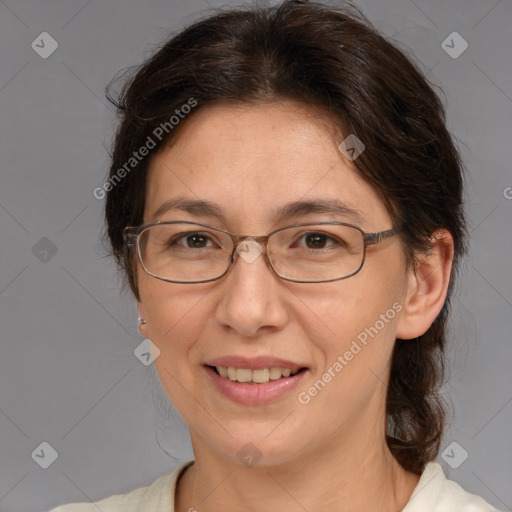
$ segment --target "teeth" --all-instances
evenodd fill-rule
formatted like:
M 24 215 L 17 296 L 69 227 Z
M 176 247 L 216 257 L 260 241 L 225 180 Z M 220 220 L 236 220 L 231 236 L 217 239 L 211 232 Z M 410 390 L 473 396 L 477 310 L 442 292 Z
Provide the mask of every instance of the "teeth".
M 252 378 L 252 371 L 249 369 L 237 369 L 236 372 L 236 380 L 239 382 L 250 382 Z
M 252 374 L 251 376 L 252 378 L 252 382 L 259 383 L 264 383 L 269 382 L 269 378 L 270 374 L 269 370 L 265 368 L 266 369 L 263 369 L 253 370 L 252 373 L 249 369 L 248 372 Z
M 276 367 L 259 369 L 253 370 L 244 368 L 226 367 L 217 366 L 216 369 L 220 376 L 227 379 L 244 383 L 256 383 L 260 384 L 269 382 L 271 380 L 276 380 L 282 377 L 288 377 L 291 375 L 295 375 L 299 371 L 286 368 Z
M 281 378 L 282 374 L 281 372 L 281 368 L 277 367 L 275 367 L 270 369 L 270 380 L 275 380 Z

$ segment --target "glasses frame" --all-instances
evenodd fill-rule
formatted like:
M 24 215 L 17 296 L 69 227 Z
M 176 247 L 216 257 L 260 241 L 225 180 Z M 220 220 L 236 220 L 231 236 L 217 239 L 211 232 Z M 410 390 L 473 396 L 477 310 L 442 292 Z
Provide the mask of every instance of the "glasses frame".
M 130 250 L 135 246 L 139 261 L 144 271 L 149 275 L 157 279 L 167 282 L 182 284 L 193 284 L 211 282 L 219 279 L 226 275 L 235 262 L 236 258 L 237 249 L 240 243 L 248 239 L 254 240 L 262 246 L 265 259 L 268 265 L 277 276 L 282 279 L 293 282 L 304 283 L 315 283 L 330 282 L 345 279 L 351 277 L 359 272 L 363 266 L 366 258 L 366 249 L 368 245 L 375 245 L 399 233 L 399 229 L 393 228 L 378 232 L 374 232 L 370 233 L 366 232 L 359 227 L 349 223 L 331 221 L 323 222 L 299 223 L 287 225 L 272 231 L 266 235 L 257 236 L 249 235 L 234 234 L 220 227 L 198 222 L 188 221 L 174 220 L 172 221 L 157 221 L 137 226 L 129 226 L 124 229 L 123 236 L 127 249 Z M 356 229 L 362 234 L 363 242 L 363 254 L 361 263 L 355 271 L 346 276 L 322 280 L 300 280 L 283 276 L 275 269 L 267 253 L 267 247 L 269 238 L 276 233 L 289 228 L 307 226 L 320 226 L 323 225 L 338 225 L 350 227 Z M 231 238 L 233 245 L 233 249 L 226 270 L 219 276 L 205 280 L 187 281 L 179 281 L 161 277 L 152 273 L 145 267 L 140 249 L 139 239 L 142 232 L 156 225 L 166 225 L 168 224 L 188 224 L 202 227 L 225 233 Z

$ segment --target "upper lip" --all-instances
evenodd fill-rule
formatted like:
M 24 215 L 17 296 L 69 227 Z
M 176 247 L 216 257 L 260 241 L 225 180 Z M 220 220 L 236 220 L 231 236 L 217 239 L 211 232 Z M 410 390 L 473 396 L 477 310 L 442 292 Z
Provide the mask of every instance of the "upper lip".
M 277 367 L 289 369 L 293 371 L 307 367 L 305 365 L 279 358 L 268 356 L 261 356 L 250 358 L 239 356 L 224 356 L 226 357 L 221 357 L 210 360 L 205 363 L 207 366 L 222 367 L 231 367 L 249 369 L 255 370 L 260 369 Z

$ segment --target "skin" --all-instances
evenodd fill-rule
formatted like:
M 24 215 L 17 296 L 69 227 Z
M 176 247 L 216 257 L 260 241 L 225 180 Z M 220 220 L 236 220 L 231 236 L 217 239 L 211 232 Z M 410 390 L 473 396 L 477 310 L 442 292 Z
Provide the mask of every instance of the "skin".
M 148 321 L 140 331 L 162 351 L 155 364 L 164 389 L 190 428 L 196 463 L 184 472 L 178 483 L 175 502 L 176 512 L 192 510 L 213 512 L 229 510 L 339 511 L 341 502 L 350 512 L 395 511 L 403 509 L 418 482 L 418 476 L 403 470 L 392 456 L 385 443 L 385 401 L 391 354 L 396 338 L 411 339 L 425 333 L 441 309 L 445 300 L 453 254 L 453 243 L 448 231 L 436 231 L 432 253 L 421 256 L 416 267 L 407 265 L 398 236 L 368 248 L 365 264 L 359 273 L 347 279 L 327 283 L 309 284 L 288 282 L 277 277 L 261 256 L 250 264 L 239 258 L 227 275 L 215 282 L 196 284 L 167 283 L 151 277 L 138 266 L 139 314 Z M 214 224 L 235 233 L 263 235 L 278 227 L 268 215 L 274 208 L 294 200 L 338 198 L 361 212 L 360 228 L 368 232 L 390 229 L 393 223 L 381 199 L 337 148 L 346 135 L 336 130 L 327 115 L 291 101 L 261 105 L 221 105 L 204 107 L 182 123 L 173 142 L 154 156 L 150 165 L 144 222 L 179 219 Z M 203 366 L 208 359 L 231 355 L 255 356 L 268 355 L 298 362 L 309 368 L 298 388 L 267 406 L 249 406 L 234 403 L 215 390 Z M 378 320 L 397 301 L 403 308 L 306 406 L 298 402 L 296 394 L 309 388 L 349 347 L 358 334 Z M 179 196 L 218 202 L 226 212 L 223 219 L 198 216 L 175 209 L 155 219 L 152 215 L 164 201 Z M 236 453 L 249 441 L 257 447 L 262 457 L 254 467 L 243 466 Z M 297 218 L 293 222 L 340 221 L 356 223 L 343 215 L 310 214 Z

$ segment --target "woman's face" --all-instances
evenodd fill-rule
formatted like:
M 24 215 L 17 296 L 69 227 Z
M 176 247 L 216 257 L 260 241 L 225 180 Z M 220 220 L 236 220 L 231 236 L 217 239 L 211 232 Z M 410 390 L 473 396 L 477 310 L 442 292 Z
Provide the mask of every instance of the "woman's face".
M 278 464 L 330 449 L 342 439 L 351 447 L 371 439 L 384 440 L 385 399 L 392 349 L 400 330 L 401 305 L 407 293 L 408 272 L 398 236 L 389 238 L 377 245 L 368 247 L 364 266 L 354 277 L 317 284 L 288 282 L 275 275 L 262 254 L 251 262 L 240 256 L 224 277 L 211 283 L 179 284 L 157 280 L 138 268 L 139 310 L 147 322 L 142 331 L 161 351 L 154 364 L 167 394 L 189 426 L 196 454 L 201 449 L 239 462 L 260 459 L 259 464 Z M 322 115 L 299 104 L 285 102 L 262 106 L 209 106 L 197 112 L 180 127 L 180 138 L 154 156 L 149 169 L 144 223 L 160 220 L 186 220 L 216 225 L 236 234 L 265 235 L 276 228 L 293 223 L 338 221 L 356 224 L 368 233 L 390 229 L 393 225 L 384 205 L 370 185 L 363 181 L 337 147 L 345 136 L 336 138 Z M 233 382 L 218 375 L 209 365 L 261 371 L 249 374 L 253 378 L 265 377 L 265 368 L 283 367 L 285 376 L 265 384 Z M 322 202 L 335 200 L 345 204 L 353 213 L 308 210 L 291 218 L 275 219 L 275 213 L 291 203 L 305 201 Z M 215 215 L 196 209 L 173 208 L 155 217 L 155 213 L 164 202 L 177 198 L 215 203 L 222 210 Z M 303 371 L 286 378 L 286 369 Z M 248 373 L 243 371 L 236 374 L 242 381 Z

